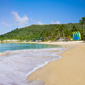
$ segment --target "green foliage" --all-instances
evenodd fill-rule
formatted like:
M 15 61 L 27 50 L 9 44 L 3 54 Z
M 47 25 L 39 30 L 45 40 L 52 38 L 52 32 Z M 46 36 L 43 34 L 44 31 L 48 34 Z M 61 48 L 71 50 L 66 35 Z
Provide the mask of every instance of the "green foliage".
M 82 25 L 83 31 L 84 35 L 85 33 L 85 25 L 84 27 L 85 23 L 85 17 L 82 17 L 80 21 L 78 22 Z
M 71 29 L 72 32 L 78 31 L 78 30 L 74 24 Z
M 56 24 L 42 25 L 33 25 L 26 27 L 18 29 L 20 28 L 17 28 L 15 29 L 10 32 L 7 33 L 3 35 L 0 35 L 0 40 L 9 39 L 20 39 L 21 41 L 24 40 L 28 41 L 31 40 L 35 41 L 36 40 L 40 40 L 41 39 L 43 41 L 51 40 L 54 41 L 58 38 L 62 37 L 65 38 L 66 37 L 67 38 L 71 38 L 72 36 L 72 32 L 75 31 L 80 31 L 80 32 L 82 35 L 82 40 L 84 36 L 83 32 L 82 25 L 78 23 L 69 23 L 67 24 Z
M 83 16 L 79 22 L 81 22 L 79 23 L 83 25 L 84 23 L 85 25 L 85 15 L 84 18 Z

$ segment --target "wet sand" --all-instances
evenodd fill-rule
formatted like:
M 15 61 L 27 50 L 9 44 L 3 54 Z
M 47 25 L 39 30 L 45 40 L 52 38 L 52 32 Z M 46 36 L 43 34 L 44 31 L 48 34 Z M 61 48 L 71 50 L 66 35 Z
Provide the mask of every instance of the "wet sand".
M 62 56 L 62 58 L 58 59 L 48 63 L 48 64 L 41 68 L 40 68 L 27 77 L 27 81 L 41 80 L 42 81 L 46 83 L 42 85 L 85 85 L 85 43 L 75 42 L 71 43 L 66 43 L 60 44 L 60 43 L 56 45 L 66 45 L 71 46 L 73 47 L 69 49 L 64 51 L 65 52 L 63 52 L 58 55 Z

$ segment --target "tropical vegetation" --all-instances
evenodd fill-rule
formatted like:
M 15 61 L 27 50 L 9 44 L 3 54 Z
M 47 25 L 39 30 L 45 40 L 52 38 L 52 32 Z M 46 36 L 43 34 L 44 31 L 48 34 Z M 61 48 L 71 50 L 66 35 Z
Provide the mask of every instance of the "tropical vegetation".
M 65 41 L 66 38 L 71 39 L 72 39 L 72 32 L 77 31 L 79 31 L 81 34 L 81 39 L 84 40 L 85 40 L 85 17 L 82 17 L 80 21 L 78 22 L 80 23 L 74 23 L 60 24 L 55 24 L 41 25 L 32 25 L 27 27 L 21 28 L 17 28 L 3 35 L 0 35 L 0 39 L 1 41 L 9 39 L 11 40 L 14 39 L 18 39 L 22 41 L 25 40 L 27 41 L 32 40 L 32 41 L 39 40 L 47 41 L 48 40 L 54 41 L 60 38 L 64 38 Z

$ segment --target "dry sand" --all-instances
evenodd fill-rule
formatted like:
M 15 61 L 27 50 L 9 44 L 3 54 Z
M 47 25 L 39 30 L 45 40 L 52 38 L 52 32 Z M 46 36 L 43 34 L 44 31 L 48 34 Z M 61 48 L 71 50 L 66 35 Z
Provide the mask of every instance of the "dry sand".
M 62 53 L 58 55 L 62 56 L 62 58 L 56 60 L 48 63 L 48 64 L 41 68 L 37 70 L 26 78 L 28 79 L 26 80 L 30 81 L 37 80 L 37 79 L 45 82 L 45 85 L 85 85 L 85 43 L 69 43 L 67 44 L 69 45 L 72 46 L 74 46 L 68 50 L 66 50 Z M 64 45 L 67 45 L 65 42 Z

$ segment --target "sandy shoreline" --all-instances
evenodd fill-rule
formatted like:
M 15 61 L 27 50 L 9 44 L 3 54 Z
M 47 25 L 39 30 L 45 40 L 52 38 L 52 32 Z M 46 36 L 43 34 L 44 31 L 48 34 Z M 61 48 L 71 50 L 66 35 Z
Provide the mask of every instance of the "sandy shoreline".
M 45 66 L 37 70 L 26 78 L 28 79 L 26 80 L 30 81 L 37 80 L 37 79 L 45 82 L 45 85 L 85 85 L 85 65 L 84 67 L 85 63 L 85 43 L 77 42 L 76 43 L 74 42 L 70 43 L 72 42 L 69 42 L 61 44 L 60 43 L 56 45 L 63 45 L 74 46 L 68 50 L 67 50 L 60 54 L 58 55 L 62 56 L 62 58 L 51 62 Z
M 83 42 L 85 41 L 74 41 L 62 42 L 58 42 L 54 41 L 56 42 L 13 42 L 16 43 L 23 43 L 36 44 L 46 44 L 50 45 L 48 44 L 52 45 L 56 45 L 67 46 L 74 45 L 76 44 L 74 43 L 79 44 Z

